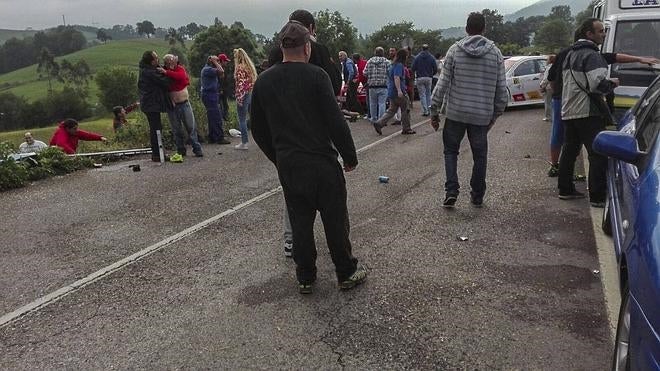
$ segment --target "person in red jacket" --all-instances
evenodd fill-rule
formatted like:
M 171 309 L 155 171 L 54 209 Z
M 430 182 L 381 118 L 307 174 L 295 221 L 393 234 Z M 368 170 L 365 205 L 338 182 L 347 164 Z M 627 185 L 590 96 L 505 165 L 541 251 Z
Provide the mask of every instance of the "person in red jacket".
M 53 135 L 50 141 L 50 145 L 60 147 L 66 154 L 75 154 L 76 152 L 79 140 L 94 141 L 100 141 L 107 142 L 106 138 L 98 134 L 84 131 L 78 129 L 78 122 L 74 119 L 66 119 L 59 124 L 58 128 Z
M 157 67 L 158 71 L 170 79 L 169 89 L 169 97 L 172 101 L 174 107 L 168 107 L 167 111 L 173 136 L 174 136 L 177 153 L 186 156 L 186 142 L 185 138 L 184 127 L 187 132 L 191 142 L 194 153 L 196 157 L 203 157 L 203 153 L 199 141 L 194 114 L 189 99 L 189 93 L 187 87 L 189 84 L 189 78 L 185 69 L 178 61 L 178 57 L 172 54 L 165 54 L 164 61 L 165 68 Z

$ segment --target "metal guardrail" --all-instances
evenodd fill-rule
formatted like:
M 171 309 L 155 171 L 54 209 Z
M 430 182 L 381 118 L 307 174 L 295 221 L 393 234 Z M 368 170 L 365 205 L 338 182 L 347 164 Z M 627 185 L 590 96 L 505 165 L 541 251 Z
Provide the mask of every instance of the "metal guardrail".
M 103 156 L 121 156 L 130 155 L 151 154 L 151 148 L 144 148 L 140 149 L 120 150 L 101 152 L 71 154 L 67 156 L 74 157 L 78 156 L 82 157 Z

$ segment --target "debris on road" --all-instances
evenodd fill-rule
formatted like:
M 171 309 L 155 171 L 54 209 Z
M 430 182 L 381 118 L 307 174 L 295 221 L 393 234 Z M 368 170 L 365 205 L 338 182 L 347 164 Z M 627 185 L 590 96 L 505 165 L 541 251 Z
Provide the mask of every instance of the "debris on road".
M 458 240 L 461 241 L 468 241 L 469 238 L 466 236 L 458 236 Z
M 388 183 L 389 181 L 389 177 L 387 176 L 382 176 L 382 175 L 378 177 L 379 182 L 382 183 Z

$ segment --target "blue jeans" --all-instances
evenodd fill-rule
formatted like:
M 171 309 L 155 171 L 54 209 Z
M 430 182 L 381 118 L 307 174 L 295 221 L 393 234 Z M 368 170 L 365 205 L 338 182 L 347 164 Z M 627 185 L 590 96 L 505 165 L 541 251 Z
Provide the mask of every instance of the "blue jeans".
M 552 127 L 550 145 L 552 149 L 561 149 L 564 142 L 564 125 L 563 121 L 561 117 L 561 98 L 552 98 Z
M 202 101 L 206 109 L 207 114 L 208 126 L 208 132 L 209 142 L 213 143 L 224 139 L 224 134 L 222 126 L 222 117 L 220 109 L 218 105 L 218 94 L 202 94 Z
M 387 87 L 379 88 L 373 88 L 369 87 L 369 107 L 371 122 L 373 123 L 382 117 L 386 109 L 387 91 Z
M 461 142 L 467 130 L 469 141 L 473 157 L 473 168 L 470 182 L 472 199 L 482 200 L 486 190 L 486 184 L 485 180 L 487 167 L 487 156 L 488 144 L 487 139 L 488 127 L 468 124 L 446 119 L 444 124 L 443 135 L 445 167 L 446 175 L 445 189 L 447 196 L 458 196 L 460 187 L 457 174 L 457 162 Z
M 244 97 L 242 106 L 237 104 L 237 110 L 239 123 L 239 127 L 241 134 L 241 139 L 243 144 L 248 143 L 248 133 L 247 120 L 247 116 L 249 112 L 251 101 L 251 93 L 247 93 Z
M 177 103 L 173 109 L 168 109 L 168 115 L 172 132 L 174 137 L 177 150 L 180 153 L 185 153 L 185 135 L 183 129 L 185 127 L 190 139 L 194 153 L 201 153 L 202 149 L 198 139 L 198 137 L 194 115 L 189 100 L 182 103 Z
M 429 113 L 429 108 L 431 104 L 431 93 L 432 77 L 418 77 L 416 80 L 417 87 L 420 98 L 420 103 L 422 107 L 423 113 Z

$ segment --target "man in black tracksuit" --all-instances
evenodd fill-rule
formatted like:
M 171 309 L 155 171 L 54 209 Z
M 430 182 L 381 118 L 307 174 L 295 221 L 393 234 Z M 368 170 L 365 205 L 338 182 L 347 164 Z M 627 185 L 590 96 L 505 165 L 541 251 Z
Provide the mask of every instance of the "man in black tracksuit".
M 336 155 L 341 154 L 345 171 L 352 171 L 357 165 L 357 155 L 350 131 L 338 107 L 328 75 L 320 68 L 308 63 L 311 52 L 310 33 L 300 22 L 291 21 L 281 30 L 280 37 L 284 58 L 283 62 L 275 65 L 261 74 L 254 85 L 251 110 L 252 133 L 255 141 L 265 154 L 276 165 L 292 224 L 294 241 L 293 252 L 300 292 L 306 294 L 311 292 L 313 283 L 316 279 L 316 249 L 314 239 L 314 222 L 317 210 L 321 214 L 327 242 L 341 289 L 350 289 L 365 280 L 366 272 L 352 255 L 352 249 L 349 237 L 349 225 L 345 179 Z

